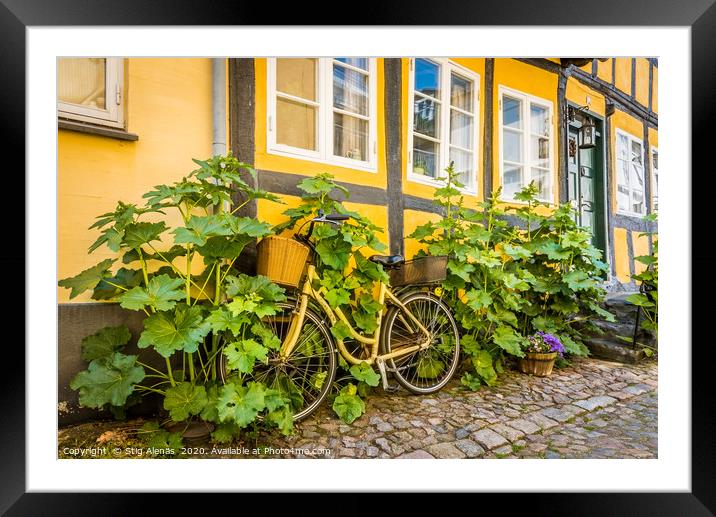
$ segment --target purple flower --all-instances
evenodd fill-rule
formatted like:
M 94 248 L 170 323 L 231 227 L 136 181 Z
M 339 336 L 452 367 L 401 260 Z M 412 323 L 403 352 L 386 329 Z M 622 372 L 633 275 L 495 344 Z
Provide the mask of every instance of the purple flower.
M 539 331 L 535 333 L 535 335 L 529 337 L 530 344 L 528 348 L 529 351 L 541 353 L 557 352 L 561 358 L 565 351 L 565 349 L 559 338 L 551 334 Z

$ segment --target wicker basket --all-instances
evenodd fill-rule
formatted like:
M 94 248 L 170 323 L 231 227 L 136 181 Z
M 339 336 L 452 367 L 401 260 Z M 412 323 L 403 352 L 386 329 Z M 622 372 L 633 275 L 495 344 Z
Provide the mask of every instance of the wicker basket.
M 557 352 L 545 353 L 529 353 L 528 351 L 525 358 L 519 358 L 519 368 L 521 372 L 541 377 L 549 376 L 551 374 L 557 354 Z
M 261 240 L 257 246 L 257 274 L 265 276 L 277 284 L 290 287 L 298 287 L 308 258 L 309 248 L 305 245 L 293 239 L 282 237 L 270 236 Z
M 408 285 L 430 284 L 443 282 L 447 275 L 447 256 L 426 256 L 407 261 L 397 268 L 390 270 L 390 282 L 393 287 Z

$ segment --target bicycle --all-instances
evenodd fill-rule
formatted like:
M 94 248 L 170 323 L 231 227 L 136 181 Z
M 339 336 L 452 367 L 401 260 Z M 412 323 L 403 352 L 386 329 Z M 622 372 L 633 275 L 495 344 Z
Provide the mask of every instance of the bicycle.
M 303 224 L 293 238 L 310 249 L 304 281 L 298 295 L 279 305 L 279 312 L 262 320 L 281 340 L 280 348 L 270 353 L 266 363 L 254 365 L 253 378 L 279 390 L 290 399 L 295 422 L 305 418 L 316 410 L 328 395 L 338 368 L 337 351 L 350 366 L 362 363 L 377 367 L 385 390 L 391 390 L 387 375 L 390 371 L 401 386 L 416 394 L 427 394 L 437 392 L 451 379 L 457 368 L 460 354 L 460 341 L 457 325 L 449 308 L 429 287 L 445 277 L 447 257 L 427 257 L 406 262 L 402 256 L 373 255 L 368 259 L 384 267 L 391 275 L 391 283 L 404 284 L 395 290 L 380 281 L 378 301 L 383 308 L 376 316 L 377 327 L 372 336 L 366 336 L 357 331 L 340 308 L 332 309 L 324 297 L 326 288 L 314 289 L 314 282 L 317 278 L 315 260 L 317 254 L 311 238 L 315 224 L 341 224 L 350 217 L 342 214 L 323 215 L 319 212 L 318 216 Z M 357 350 L 351 354 L 343 339 L 334 339 L 329 327 L 341 321 L 349 327 L 351 337 L 357 344 Z M 232 373 L 226 369 L 226 359 L 222 351 L 219 355 L 219 376 L 223 383 L 230 381 Z M 301 236 L 301 229 L 310 222 L 307 234 Z

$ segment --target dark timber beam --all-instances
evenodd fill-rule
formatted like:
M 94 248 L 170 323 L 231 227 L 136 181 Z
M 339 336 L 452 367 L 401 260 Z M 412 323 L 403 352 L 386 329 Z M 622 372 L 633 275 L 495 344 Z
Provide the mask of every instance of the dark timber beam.
M 493 187 L 493 161 L 492 152 L 493 146 L 494 92 L 494 70 L 495 62 L 494 58 L 486 58 L 485 63 L 485 89 L 483 97 L 484 115 L 483 148 L 483 171 L 484 199 L 488 198 L 492 195 Z
M 386 130 L 385 143 L 385 150 L 387 173 L 388 229 L 390 248 L 391 254 L 404 254 L 404 208 L 402 188 L 402 160 L 401 131 L 403 126 L 402 115 L 402 60 L 398 58 L 384 58 L 384 89 L 385 125 Z

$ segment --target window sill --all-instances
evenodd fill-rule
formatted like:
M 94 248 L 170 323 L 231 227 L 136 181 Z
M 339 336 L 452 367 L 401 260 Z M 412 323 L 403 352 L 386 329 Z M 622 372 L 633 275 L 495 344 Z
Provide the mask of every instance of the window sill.
M 73 121 L 60 119 L 58 121 L 58 129 L 61 129 L 111 138 L 128 141 L 138 141 L 138 134 L 130 133 L 122 129 L 99 126 Z

